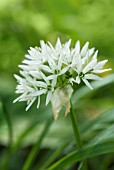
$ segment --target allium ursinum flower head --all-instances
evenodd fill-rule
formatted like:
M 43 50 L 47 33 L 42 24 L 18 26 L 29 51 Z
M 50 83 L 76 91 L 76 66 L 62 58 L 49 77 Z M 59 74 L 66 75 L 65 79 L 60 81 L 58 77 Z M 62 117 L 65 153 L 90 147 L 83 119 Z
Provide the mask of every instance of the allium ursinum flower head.
M 40 41 L 41 47 L 30 48 L 27 55 L 25 55 L 25 58 L 21 65 L 18 66 L 21 68 L 20 75 L 22 76 L 14 75 L 18 82 L 19 83 L 16 88 L 16 93 L 20 93 L 21 95 L 13 102 L 22 101 L 27 101 L 27 105 L 26 110 L 28 110 L 37 98 L 38 102 L 37 107 L 39 107 L 40 103 L 40 96 L 44 94 L 46 94 L 46 106 L 52 98 L 56 90 L 60 89 L 60 92 L 63 87 L 68 87 L 70 83 L 71 87 L 74 83 L 79 84 L 82 80 L 91 90 L 92 88 L 88 80 L 100 80 L 102 79 L 98 76 L 99 72 L 100 74 L 111 69 L 103 69 L 103 67 L 106 63 L 109 60 L 104 60 L 99 62 L 97 61 L 97 57 L 98 51 L 94 51 L 94 48 L 89 49 L 89 44 L 88 42 L 84 45 L 82 49 L 80 47 L 80 43 L 81 42 L 77 41 L 74 48 L 70 48 L 71 40 L 70 40 L 64 44 L 61 44 L 59 37 L 54 48 L 50 42 L 46 43 L 44 41 Z M 72 92 L 71 91 L 68 98 L 69 99 L 65 102 L 68 103 L 68 101 L 71 96 Z M 55 117 L 59 116 L 57 115 L 60 110 L 58 109 L 57 113 L 56 113 Z

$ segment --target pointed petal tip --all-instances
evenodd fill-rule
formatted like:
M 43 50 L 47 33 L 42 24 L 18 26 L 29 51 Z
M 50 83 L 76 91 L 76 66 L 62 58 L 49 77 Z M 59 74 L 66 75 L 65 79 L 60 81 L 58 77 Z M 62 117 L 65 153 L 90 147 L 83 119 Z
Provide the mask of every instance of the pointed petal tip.
M 60 37 L 57 37 L 57 41 L 60 41 Z
M 111 71 L 112 69 L 113 68 L 110 68 L 106 69 L 103 70 L 107 71 Z
M 17 76 L 15 73 L 14 75 L 13 75 L 15 79 Z
M 52 93 L 52 91 L 49 91 L 46 97 L 46 106 L 47 106 L 51 99 Z
M 25 111 L 28 111 L 31 106 L 31 104 L 30 104 L 26 107 Z
M 89 88 L 92 90 L 93 90 L 93 87 Z
M 82 79 L 86 86 L 92 90 L 93 90 L 93 89 L 89 82 L 86 78 L 82 78 Z
M 80 51 L 80 41 L 78 40 L 75 45 L 75 49 L 78 54 Z
M 72 40 L 73 39 L 69 39 L 66 43 L 68 43 L 69 41 L 69 44 Z
M 13 102 L 14 103 L 16 103 L 15 99 Z
M 89 41 L 87 41 L 84 45 L 83 47 L 86 48 L 88 48 L 89 44 Z
M 14 103 L 18 102 L 18 98 L 17 98 L 12 102 Z
M 77 39 L 76 44 L 79 44 L 80 46 L 80 40 L 78 40 Z
M 61 45 L 61 41 L 59 36 L 57 39 L 57 43 L 60 43 Z
M 81 51 L 81 55 L 83 58 L 86 54 L 88 50 L 89 42 L 86 42 L 84 46 L 82 47 Z
M 54 114 L 54 120 L 56 121 L 58 117 L 58 113 Z
M 30 106 L 27 106 L 25 110 L 27 112 L 29 110 Z
M 50 101 L 46 101 L 46 107 L 48 105 Z
M 35 48 L 31 47 L 30 46 L 30 50 L 33 50 Z

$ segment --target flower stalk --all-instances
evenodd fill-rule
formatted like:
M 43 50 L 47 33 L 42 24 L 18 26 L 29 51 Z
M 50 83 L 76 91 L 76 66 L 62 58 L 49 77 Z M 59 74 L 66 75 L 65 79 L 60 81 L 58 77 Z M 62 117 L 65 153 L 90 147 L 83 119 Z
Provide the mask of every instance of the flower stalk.
M 74 133 L 76 143 L 78 150 L 82 149 L 83 148 L 83 144 L 80 136 L 79 128 L 78 127 L 78 123 L 75 115 L 74 112 L 71 100 L 70 101 L 70 107 L 71 105 L 70 110 L 70 116 L 71 120 Z M 85 159 L 82 165 L 81 163 L 82 169 L 83 170 L 87 170 L 88 168 L 87 167 L 87 163 Z
M 82 143 L 79 131 L 76 117 L 74 114 L 73 108 L 71 100 L 70 101 L 70 106 L 71 104 L 70 112 L 70 116 L 71 120 L 74 133 L 76 144 L 78 148 L 78 149 L 82 149 L 82 145 L 83 147 Z

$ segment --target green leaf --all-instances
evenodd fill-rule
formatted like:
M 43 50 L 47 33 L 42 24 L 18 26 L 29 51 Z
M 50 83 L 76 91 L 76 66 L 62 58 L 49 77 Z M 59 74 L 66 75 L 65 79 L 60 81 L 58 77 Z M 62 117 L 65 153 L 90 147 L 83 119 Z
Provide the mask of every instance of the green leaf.
M 36 155 L 37 155 L 40 148 L 40 146 L 48 131 L 50 126 L 52 123 L 52 119 L 47 122 L 46 123 L 43 131 L 40 137 L 38 137 L 38 138 L 35 145 L 33 147 L 30 153 L 27 158 L 27 160 L 26 160 L 24 165 L 22 169 L 23 170 L 29 170 L 33 162 L 36 157 Z
M 40 162 L 40 166 L 38 163 L 38 166 L 34 169 L 36 170 L 38 169 L 43 170 L 47 168 L 45 167 L 48 167 L 53 161 L 54 163 L 54 159 L 55 161 L 57 157 L 60 156 L 60 155 L 64 150 L 67 146 L 68 148 L 68 146 L 70 143 L 68 139 L 67 138 L 65 142 L 64 140 L 64 143 L 57 148 L 54 152 L 52 150 L 50 154 L 50 152 L 44 157 L 43 161 Z
M 107 112 L 104 112 L 100 115 L 98 116 L 93 120 L 85 122 L 82 126 L 81 124 L 81 133 L 84 140 L 88 141 L 87 144 L 88 145 L 92 145 L 100 143 L 106 141 L 114 140 L 114 123 L 113 125 L 114 119 L 114 108 L 110 108 L 112 109 L 105 111 Z
M 64 167 L 68 167 L 67 166 L 77 162 L 80 161 L 84 160 L 88 158 L 94 157 L 100 155 L 114 152 L 114 140 L 113 142 L 109 142 L 96 145 L 81 149 L 82 150 L 75 151 L 69 154 L 58 161 L 50 167 L 49 166 L 48 170 L 54 170 L 63 169 Z

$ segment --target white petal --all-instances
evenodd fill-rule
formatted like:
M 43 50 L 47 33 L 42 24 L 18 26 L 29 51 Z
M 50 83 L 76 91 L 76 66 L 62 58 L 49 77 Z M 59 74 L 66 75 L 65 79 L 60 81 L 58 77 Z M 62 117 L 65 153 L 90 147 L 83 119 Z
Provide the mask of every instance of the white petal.
M 43 73 L 44 72 L 40 72 L 40 73 L 42 77 L 48 85 L 50 84 L 48 79 L 47 78 Z
M 83 70 L 84 75 L 86 73 L 92 69 L 93 69 L 97 62 L 97 60 L 95 59 L 93 60 L 87 64 L 85 68 Z
M 52 81 L 52 87 L 56 87 L 55 86 L 57 82 L 57 76 L 55 74 Z
M 54 76 L 55 75 L 49 75 L 51 76 L 47 76 L 47 80 L 52 80 Z
M 27 55 L 26 53 L 25 58 L 29 60 L 29 61 L 33 59 L 28 53 Z
M 69 66 L 64 67 L 60 72 L 60 75 L 64 74 L 66 71 L 67 73 L 67 71 L 69 68 Z
M 19 65 L 18 67 L 24 70 L 29 71 L 30 71 L 31 68 L 27 65 Z
M 34 58 L 34 53 L 30 50 L 28 50 L 28 52 L 32 59 Z
M 74 78 L 70 78 L 69 81 L 72 85 L 73 87 L 73 82 L 75 82 L 75 79 Z
M 72 65 L 77 63 L 77 54 L 73 53 L 72 56 Z
M 38 96 L 38 99 L 37 108 L 39 108 L 40 102 L 40 96 Z
M 36 48 L 30 47 L 30 51 L 29 49 L 28 51 L 31 56 L 35 58 L 36 56 L 37 58 L 39 54 L 38 50 L 34 49 Z
M 18 80 L 16 81 L 22 82 L 23 80 L 23 78 L 15 74 L 14 73 L 14 77 Z
M 89 52 L 87 50 L 86 56 L 82 58 L 82 65 L 86 65 L 84 64 L 88 63 L 89 59 L 90 55 L 89 57 Z
M 59 38 L 57 40 L 57 44 L 56 42 L 55 48 L 56 50 L 62 48 L 61 42 Z
M 80 84 L 81 81 L 79 76 L 77 76 L 75 82 L 79 84 Z
M 26 105 L 28 105 L 33 98 L 34 97 L 32 97 L 29 95 L 28 95 L 24 98 L 22 98 L 18 101 L 22 102 L 20 101 L 27 101 L 28 104 Z
M 82 64 L 81 55 L 79 54 L 77 54 L 77 64 L 76 62 L 77 71 L 78 75 L 82 70 Z
M 36 99 L 37 98 L 33 98 L 29 104 L 26 108 L 26 111 L 29 109 Z
M 48 104 L 51 99 L 52 93 L 52 91 L 48 91 L 48 93 L 46 97 L 46 106 Z
M 67 55 L 66 53 L 66 59 L 68 64 L 72 62 L 70 51 L 70 49 L 68 50 L 66 50 Z
M 30 47 L 30 50 L 35 52 L 36 54 L 37 52 L 36 48 Z
M 90 84 L 87 79 L 83 78 L 82 77 L 83 82 L 92 90 L 93 89 L 91 85 Z
M 58 61 L 58 70 L 61 70 L 62 65 L 62 61 L 63 55 L 61 54 Z
M 94 52 L 95 48 L 92 48 L 88 50 L 89 56 L 92 56 Z
M 34 80 L 33 85 L 40 87 L 47 88 L 47 84 L 45 82 L 39 81 L 35 81 Z
M 48 60 L 48 62 L 51 69 L 53 70 L 57 69 L 55 68 L 57 67 L 55 62 L 54 59 L 52 59 L 49 55 Z
M 15 102 L 20 101 L 21 98 L 25 98 L 27 95 L 26 91 L 25 93 L 24 93 L 13 101 L 13 103 L 17 103 Z
M 83 77 L 86 79 L 97 80 L 101 80 L 103 79 L 98 76 L 93 74 L 87 74 Z
M 26 85 L 26 89 L 30 92 L 33 92 L 34 90 L 34 88 L 27 86 Z
M 97 63 L 95 67 L 94 66 L 94 70 L 98 70 L 103 68 L 103 67 L 107 62 L 109 60 L 104 60 L 102 61 Z
M 21 97 L 20 96 L 14 100 L 13 103 L 15 103 L 20 100 Z
M 80 41 L 77 41 L 75 45 L 75 49 L 76 53 L 79 53 L 80 51 Z
M 24 77 L 28 76 L 27 75 L 27 71 L 24 71 L 20 70 L 20 74 Z
M 42 77 L 40 73 L 41 72 L 35 71 L 30 71 L 29 73 L 34 77 L 38 79 L 41 79 Z
M 45 71 L 50 72 L 48 73 L 53 73 L 53 71 L 54 70 L 50 69 L 51 68 L 46 65 L 40 65 L 40 68 L 44 70 Z
M 29 74 L 29 72 L 21 71 L 20 70 L 20 74 L 24 77 L 26 82 L 32 82 L 33 80 L 33 79 Z
M 51 49 L 54 53 L 56 56 L 56 52 L 54 48 L 50 42 L 48 42 L 49 45 Z
M 94 70 L 91 72 L 97 74 L 101 73 L 112 70 L 110 67 L 109 69 L 98 70 Z
M 42 53 L 46 53 L 47 52 L 47 48 L 45 43 L 42 39 L 40 42 L 40 43 L 42 51 Z
M 89 42 L 86 42 L 86 43 L 83 47 L 81 51 L 81 55 L 83 58 L 86 54 L 88 50 Z
M 42 89 L 42 90 L 37 91 L 31 94 L 32 97 L 38 96 L 46 93 L 47 90 L 46 89 Z
M 93 59 L 97 59 L 98 51 L 98 49 L 94 54 L 92 58 Z
M 65 43 L 65 47 L 69 49 L 71 42 L 71 38 L 69 41 Z

